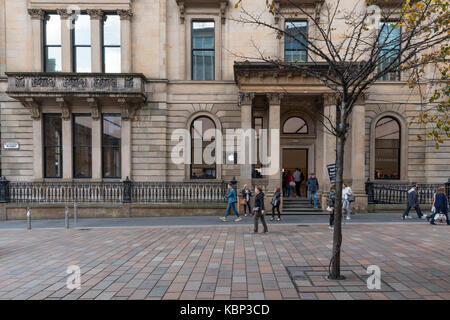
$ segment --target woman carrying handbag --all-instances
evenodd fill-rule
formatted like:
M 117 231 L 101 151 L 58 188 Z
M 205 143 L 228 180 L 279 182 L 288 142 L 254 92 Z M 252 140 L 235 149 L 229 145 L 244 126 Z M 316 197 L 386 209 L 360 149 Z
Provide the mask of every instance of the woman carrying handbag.
M 241 193 L 242 197 L 240 201 L 240 204 L 243 205 L 244 209 L 244 216 L 247 216 L 247 212 L 246 210 L 248 205 L 248 214 L 251 215 L 252 211 L 251 211 L 252 209 L 250 203 L 250 199 L 252 196 L 252 194 L 247 184 L 246 184 L 242 190 Z
M 280 213 L 280 196 L 281 198 L 280 188 L 278 187 L 276 187 L 274 191 L 274 195 L 272 201 L 271 200 L 272 208 L 272 216 L 270 220 L 271 221 L 273 221 L 275 217 L 275 209 L 277 210 L 278 216 L 277 221 L 279 221 L 281 220 Z

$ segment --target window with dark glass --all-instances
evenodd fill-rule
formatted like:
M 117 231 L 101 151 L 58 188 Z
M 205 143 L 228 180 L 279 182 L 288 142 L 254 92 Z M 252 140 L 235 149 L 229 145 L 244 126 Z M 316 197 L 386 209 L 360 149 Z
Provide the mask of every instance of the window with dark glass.
M 202 116 L 197 118 L 192 122 L 191 127 L 191 171 L 190 173 L 191 179 L 216 179 L 215 140 L 214 138 L 209 141 L 205 138 L 205 132 L 211 129 L 215 129 L 215 123 L 209 118 L 205 116 Z M 209 161 L 204 157 L 207 146 L 209 148 L 213 148 L 211 155 L 213 161 Z
M 73 35 L 73 72 L 91 72 L 91 42 L 90 19 L 90 15 L 82 14 L 77 16 L 74 24 Z
M 401 145 L 400 136 L 400 126 L 397 120 L 391 117 L 384 117 L 378 121 L 375 128 L 375 179 L 400 179 L 400 149 Z
M 60 16 L 56 14 L 48 14 L 45 16 L 44 25 L 44 72 L 59 72 L 62 70 L 61 55 L 61 23 Z
M 107 73 L 121 73 L 121 58 L 120 35 L 120 19 L 118 15 L 112 15 L 108 14 L 104 15 L 103 26 L 103 71 Z
M 389 71 L 379 80 L 392 81 L 400 80 L 399 64 L 401 44 L 401 32 L 400 28 L 392 23 L 388 22 L 380 22 L 379 48 L 379 65 L 378 63 L 379 72 L 383 72 L 384 70 L 389 69 Z
M 73 167 L 74 173 L 73 171 L 74 178 L 90 178 L 92 175 L 92 121 L 90 114 L 73 114 Z
M 307 62 L 307 42 L 306 42 L 308 31 L 308 23 L 305 21 L 287 21 L 285 24 L 285 32 L 287 33 L 284 38 L 285 40 L 285 62 Z
M 44 114 L 43 118 L 44 162 L 44 178 L 62 178 L 62 120 L 60 114 Z
M 120 150 L 121 142 L 121 114 L 102 114 L 102 169 L 104 178 L 121 178 L 121 148 Z
M 214 38 L 214 21 L 193 21 L 192 24 L 192 80 L 214 80 L 215 49 Z
M 256 142 L 256 164 L 252 164 L 252 178 L 262 178 L 261 171 L 261 167 L 262 167 L 261 163 L 260 154 L 260 130 L 264 129 L 263 121 L 263 117 L 254 117 L 253 120 L 253 126 L 255 131 L 256 139 L 255 144 Z
M 308 132 L 308 128 L 307 124 L 304 119 L 303 119 L 299 117 L 292 117 L 288 119 L 284 122 L 283 129 L 283 133 L 286 134 L 307 134 Z

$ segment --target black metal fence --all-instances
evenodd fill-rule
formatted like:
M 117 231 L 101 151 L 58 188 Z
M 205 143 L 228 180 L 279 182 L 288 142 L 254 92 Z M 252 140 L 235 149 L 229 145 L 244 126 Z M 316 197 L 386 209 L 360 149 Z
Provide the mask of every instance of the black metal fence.
M 368 200 L 369 204 L 407 204 L 408 190 L 412 188 L 410 184 L 389 184 L 368 180 L 366 183 L 366 193 L 368 196 Z M 417 184 L 418 188 L 419 204 L 431 204 L 434 194 L 439 186 L 445 185 L 446 190 L 446 194 L 450 201 L 450 180 L 444 184 Z
M 97 203 L 101 202 L 116 203 L 160 203 L 215 202 L 217 203 L 225 201 L 224 195 L 228 192 L 226 183 L 220 182 L 134 182 L 128 179 L 121 182 L 97 182 L 81 183 L 75 182 L 9 182 L 4 177 L 0 177 L 0 202 L 21 203 L 67 203 L 71 202 L 88 203 Z

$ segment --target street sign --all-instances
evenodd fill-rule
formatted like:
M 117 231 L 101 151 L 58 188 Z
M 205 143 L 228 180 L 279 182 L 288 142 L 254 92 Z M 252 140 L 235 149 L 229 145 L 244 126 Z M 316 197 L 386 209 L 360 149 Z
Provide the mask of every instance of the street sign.
M 336 174 L 336 164 L 329 164 L 331 165 L 327 165 L 327 168 L 329 176 L 330 182 L 331 184 L 335 184 Z
M 3 148 L 5 149 L 3 150 L 18 150 L 19 148 L 19 143 L 17 142 L 4 142 Z

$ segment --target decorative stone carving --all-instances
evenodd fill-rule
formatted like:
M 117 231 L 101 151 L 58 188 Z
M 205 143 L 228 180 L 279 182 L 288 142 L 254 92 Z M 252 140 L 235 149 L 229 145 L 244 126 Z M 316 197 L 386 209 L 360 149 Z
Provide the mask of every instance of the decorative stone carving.
M 120 20 L 131 20 L 133 13 L 131 9 L 126 10 L 124 9 L 120 9 L 116 11 L 118 12 L 116 13 L 120 16 Z
M 31 17 L 31 19 L 43 20 L 45 16 L 45 11 L 41 9 L 28 9 L 28 13 Z
M 64 98 L 60 97 L 59 97 L 55 99 L 57 103 L 61 109 L 61 118 L 64 120 L 70 120 L 71 116 L 70 108 L 67 102 Z
M 90 97 L 92 98 L 87 98 L 88 105 L 90 106 L 92 120 L 98 120 L 100 117 L 99 104 L 96 98 L 94 98 Z
M 124 83 L 124 87 L 127 88 L 133 88 L 134 80 L 133 82 L 133 77 L 126 77 L 124 81 L 125 81 Z
M 228 5 L 228 1 L 224 0 L 222 0 L 220 3 L 220 15 L 222 24 L 224 24 L 226 19 L 225 14 L 226 16 L 226 9 Z
M 112 88 L 116 88 L 117 86 L 117 78 L 101 77 L 95 77 L 93 80 L 93 86 L 95 89 Z
M 88 15 L 89 15 L 91 20 L 100 20 L 102 19 L 104 14 L 103 10 L 97 9 L 90 9 L 86 10 L 86 11 Z
M 31 116 L 32 119 L 36 120 L 40 118 L 40 107 L 38 103 L 33 99 L 35 98 L 25 98 L 23 102 L 25 108 L 29 109 Z
M 268 101 L 269 105 L 280 105 L 281 103 L 281 101 L 285 95 L 284 93 L 274 92 L 276 93 L 268 93 L 267 92 L 266 97 Z
M 239 95 L 239 99 L 238 104 L 239 106 L 246 105 L 252 105 L 252 102 L 255 96 L 255 94 L 251 92 L 252 93 L 246 92 L 240 92 Z
M 16 76 L 15 79 L 15 86 L 21 88 L 25 87 L 25 77 L 23 76 Z
M 87 86 L 87 80 L 86 78 L 70 77 L 64 77 L 63 82 L 63 87 L 66 88 L 86 88 Z
M 55 78 L 51 77 L 32 77 L 31 80 L 31 86 L 34 87 L 55 87 Z
M 184 0 L 178 0 L 176 1 L 179 8 L 180 22 L 182 24 L 184 23 L 185 17 L 185 5 Z
M 68 19 L 73 15 L 73 12 L 68 11 L 68 9 L 57 9 L 56 11 L 59 16 L 60 14 L 60 18 L 63 19 L 61 20 Z

